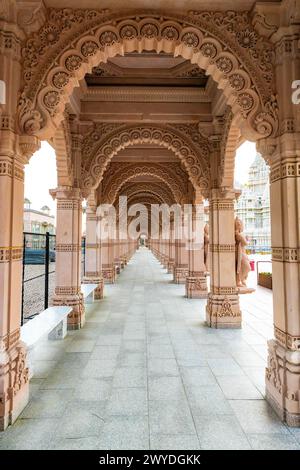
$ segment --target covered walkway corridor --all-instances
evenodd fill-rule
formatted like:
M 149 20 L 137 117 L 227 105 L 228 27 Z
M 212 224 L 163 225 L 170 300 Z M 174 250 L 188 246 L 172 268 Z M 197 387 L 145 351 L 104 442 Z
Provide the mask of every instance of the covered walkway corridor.
M 105 298 L 87 306 L 86 325 L 82 330 L 70 331 L 63 342 L 44 342 L 37 351 L 29 403 L 15 423 L 0 435 L 0 449 L 230 449 L 300 449 L 300 429 L 289 428 L 281 422 L 264 399 L 264 374 L 267 352 L 267 341 L 272 335 L 272 294 L 259 286 L 255 295 L 242 296 L 243 328 L 234 330 L 210 329 L 205 326 L 205 300 L 188 299 L 184 298 L 184 286 L 172 283 L 172 278 L 147 248 L 142 247 L 136 253 L 113 285 L 106 285 Z

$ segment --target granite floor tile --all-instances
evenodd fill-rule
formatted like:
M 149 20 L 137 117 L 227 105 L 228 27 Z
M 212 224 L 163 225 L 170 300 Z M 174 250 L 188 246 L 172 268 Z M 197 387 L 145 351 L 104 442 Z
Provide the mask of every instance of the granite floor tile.
M 194 434 L 188 435 L 178 435 L 156 434 L 151 434 L 150 439 L 150 449 L 155 450 L 196 450 L 201 448 L 198 437 Z
M 219 450 L 244 450 L 251 449 L 249 442 L 238 421 L 235 416 L 231 415 L 203 416 L 197 416 L 194 417 L 196 427 L 200 443 L 202 449 Z
M 149 358 L 148 361 L 148 375 L 151 376 L 160 376 L 164 377 L 169 376 L 179 376 L 180 373 L 179 368 L 175 359 L 159 359 Z
M 247 376 L 236 375 L 232 376 L 218 376 L 217 379 L 220 386 L 224 394 L 227 399 L 248 400 L 259 400 L 259 399 L 263 400 L 263 397 L 259 390 L 255 387 Z
M 74 389 L 65 389 L 63 390 L 39 390 L 39 393 L 35 395 L 29 403 L 24 410 L 21 415 L 22 418 L 61 418 L 69 401 L 71 400 L 74 394 Z
M 172 435 L 185 434 L 197 436 L 193 420 L 187 401 L 182 399 L 179 401 L 169 401 L 161 400 L 149 401 L 149 414 L 150 434 L 161 434 Z
M 284 435 L 280 434 L 249 434 L 248 439 L 252 448 L 256 450 L 300 450 L 300 443 L 296 441 L 295 437 L 291 434 Z
M 129 388 L 136 387 L 145 388 L 147 385 L 147 372 L 145 367 L 139 367 L 137 366 L 133 368 L 131 367 L 118 367 L 115 371 L 112 384 L 113 388 Z
M 109 401 L 107 410 L 109 415 L 129 416 L 132 415 L 147 415 L 148 413 L 147 391 L 146 388 L 119 388 L 113 390 Z
M 0 441 L 0 450 L 43 450 L 51 448 L 51 441 L 55 434 L 59 425 L 60 419 L 48 418 L 26 419 L 20 418 L 2 434 Z
M 265 400 L 230 400 L 229 402 L 245 433 L 252 434 L 289 434 L 290 432 L 287 427 L 283 424 Z
M 155 400 L 178 401 L 185 398 L 185 391 L 182 382 L 181 378 L 176 376 L 174 377 L 170 376 L 168 377 L 149 377 L 148 383 L 149 391 L 148 389 L 149 396 L 149 400 Z

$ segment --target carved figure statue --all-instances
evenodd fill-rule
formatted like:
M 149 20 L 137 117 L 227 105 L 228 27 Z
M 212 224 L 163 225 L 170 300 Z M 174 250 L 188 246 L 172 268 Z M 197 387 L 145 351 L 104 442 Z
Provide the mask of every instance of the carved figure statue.
M 249 271 L 251 270 L 250 263 L 245 248 L 248 244 L 247 239 L 243 232 L 244 228 L 243 223 L 237 216 L 235 222 L 235 237 L 236 251 L 235 249 L 236 255 L 236 277 L 237 287 L 247 287 L 246 283 Z
M 204 262 L 206 269 L 207 273 L 209 270 L 209 225 L 207 224 L 205 224 L 204 229 Z

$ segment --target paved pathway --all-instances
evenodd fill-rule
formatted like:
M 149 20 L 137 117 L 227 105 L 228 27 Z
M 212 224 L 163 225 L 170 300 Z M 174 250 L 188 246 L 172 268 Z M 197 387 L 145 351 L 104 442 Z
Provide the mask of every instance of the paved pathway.
M 63 342 L 44 342 L 38 349 L 35 364 L 35 376 L 31 383 L 31 400 L 16 423 L 4 433 L 0 433 L 0 449 L 238 449 L 300 449 L 300 430 L 290 430 L 276 417 L 263 398 L 266 339 L 272 336 L 271 294 L 263 288 L 254 294 L 241 297 L 245 321 L 242 330 L 215 330 L 207 328 L 204 323 L 205 300 L 188 300 L 183 297 L 184 287 L 171 284 L 171 278 L 148 250 L 142 248 L 135 255 L 114 286 L 106 286 L 106 298 L 90 306 L 85 327 L 80 331 L 71 333 Z

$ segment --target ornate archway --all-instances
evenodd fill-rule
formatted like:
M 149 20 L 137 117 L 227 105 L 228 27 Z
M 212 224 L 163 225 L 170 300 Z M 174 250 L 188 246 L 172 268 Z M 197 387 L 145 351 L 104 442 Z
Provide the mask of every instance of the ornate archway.
M 129 203 L 132 197 L 142 197 L 148 194 L 158 197 L 160 203 L 165 203 L 171 205 L 176 202 L 172 193 L 169 189 L 163 187 L 157 183 L 148 183 L 147 185 L 143 184 L 133 184 L 131 185 L 125 184 L 120 189 L 118 194 L 127 196 Z M 113 202 L 115 204 L 116 197 Z
M 222 139 L 220 145 L 220 166 L 219 181 L 221 187 L 234 187 L 234 177 L 235 161 L 236 151 L 240 143 L 241 139 L 241 132 L 238 126 L 233 123 L 233 116 L 230 111 L 225 117 L 225 127 L 223 132 Z
M 113 203 L 119 191 L 125 183 L 141 175 L 154 177 L 165 183 L 169 188 L 176 202 L 182 201 L 185 195 L 187 187 L 187 180 L 184 173 L 176 163 L 174 165 L 166 170 L 163 165 L 155 164 L 132 164 L 128 163 L 121 166 L 111 166 L 108 170 L 103 181 L 102 192 L 104 196 L 104 202 Z
M 56 159 L 57 172 L 58 184 L 66 186 L 72 186 L 74 178 L 72 156 L 72 140 L 70 131 L 69 122 L 67 116 L 61 123 L 56 132 L 53 138 L 51 139 L 51 143 L 55 149 Z
M 206 71 L 223 91 L 227 102 L 231 106 L 234 116 L 234 123 L 238 125 L 248 139 L 254 140 L 277 134 L 277 104 L 274 88 L 275 84 L 273 68 L 274 45 L 256 32 L 252 26 L 250 12 L 214 12 L 192 11 L 187 15 L 158 12 L 139 11 L 123 14 L 112 14 L 106 10 L 89 10 L 51 9 L 47 20 L 40 30 L 27 40 L 23 47 L 24 65 L 23 73 L 24 83 L 18 110 L 20 133 L 35 135 L 42 139 L 50 139 L 63 117 L 63 111 L 74 88 L 80 79 L 95 66 L 109 58 L 129 52 L 146 50 L 167 53 L 188 59 Z
M 176 125 L 169 125 L 165 126 L 161 125 L 112 125 L 101 125 L 92 130 L 84 139 L 82 149 L 83 168 L 82 169 L 82 187 L 85 189 L 90 189 L 98 186 L 102 178 L 106 168 L 110 161 L 121 150 L 127 147 L 142 144 L 154 144 L 171 150 L 182 162 L 185 167 L 190 178 L 194 185 L 203 189 L 208 188 L 210 175 L 209 170 L 209 158 L 210 148 L 208 140 L 204 138 L 194 126 Z

